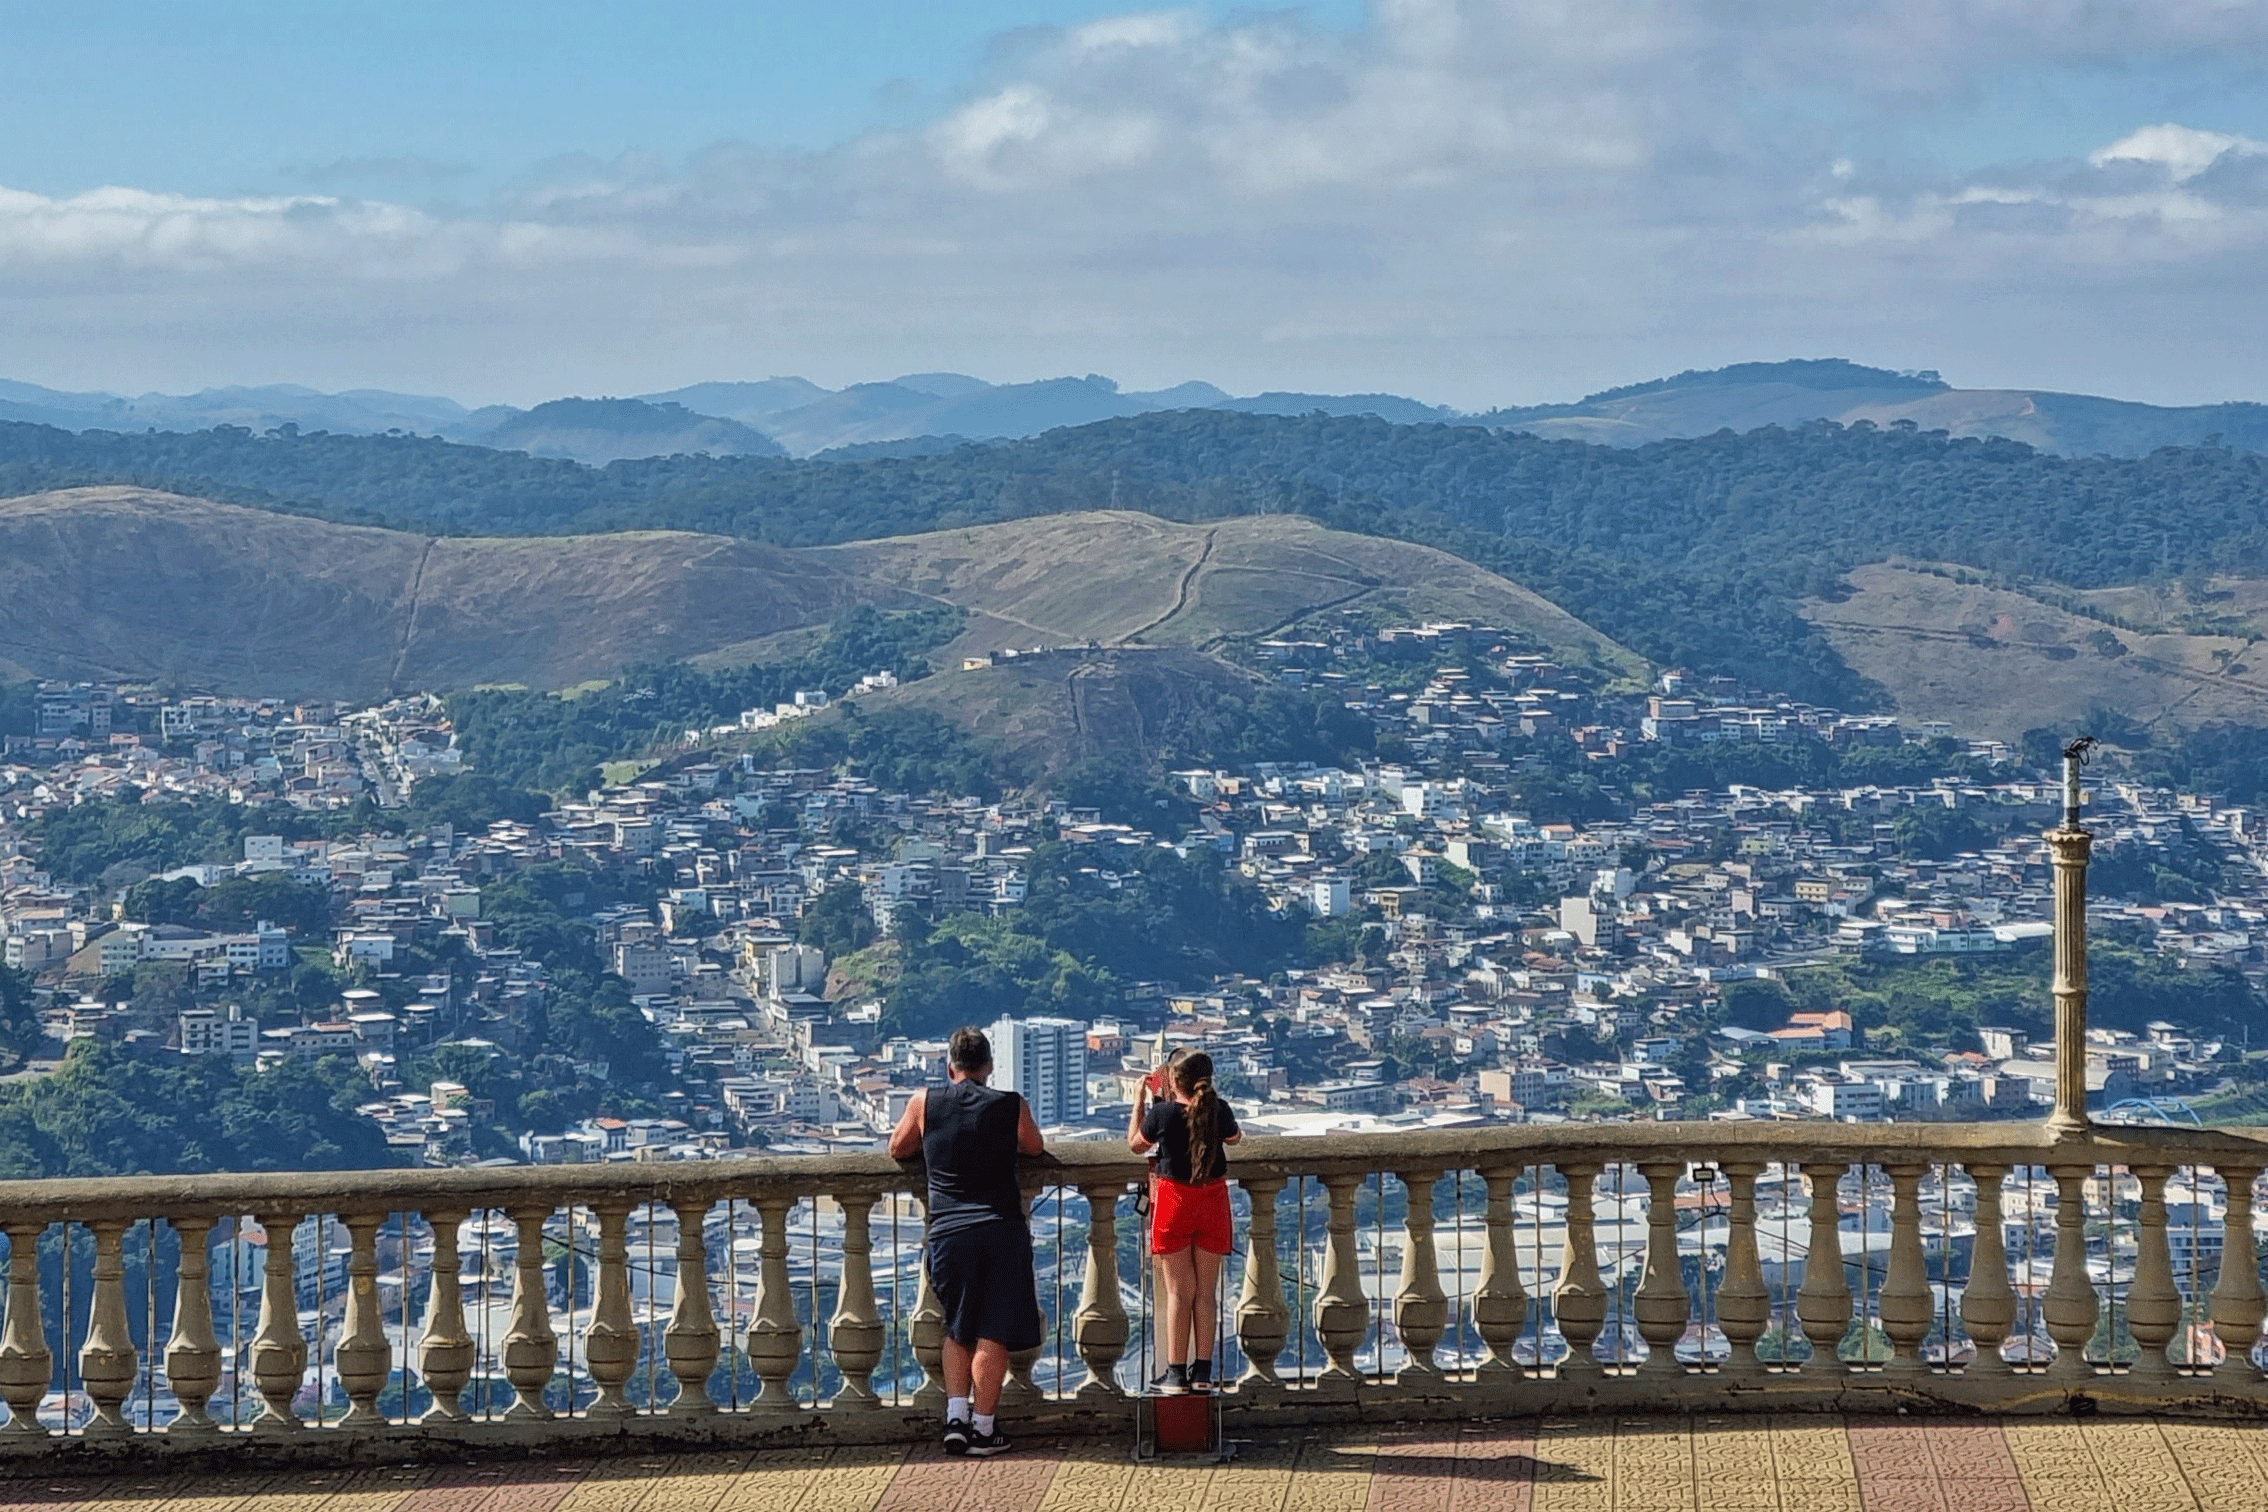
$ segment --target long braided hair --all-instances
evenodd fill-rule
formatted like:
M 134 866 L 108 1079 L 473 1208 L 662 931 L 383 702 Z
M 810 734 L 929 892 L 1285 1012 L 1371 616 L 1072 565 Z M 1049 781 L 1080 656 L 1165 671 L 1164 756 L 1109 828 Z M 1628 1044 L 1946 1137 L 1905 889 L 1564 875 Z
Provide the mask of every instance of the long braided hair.
M 1200 1182 L 1209 1178 L 1211 1164 L 1220 1150 L 1219 1118 L 1222 1104 L 1214 1086 L 1214 1064 L 1208 1053 L 1194 1052 L 1174 1064 L 1171 1069 L 1176 1088 L 1188 1100 L 1183 1112 L 1188 1127 L 1191 1180 Z

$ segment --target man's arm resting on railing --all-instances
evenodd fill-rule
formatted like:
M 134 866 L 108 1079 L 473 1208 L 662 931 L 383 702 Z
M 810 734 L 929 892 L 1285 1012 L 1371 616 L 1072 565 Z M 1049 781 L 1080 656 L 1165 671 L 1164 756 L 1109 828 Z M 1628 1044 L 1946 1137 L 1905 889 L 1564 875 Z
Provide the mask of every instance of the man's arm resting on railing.
M 1019 1121 L 1017 1135 L 1017 1146 L 1019 1154 L 1026 1157 L 1038 1157 L 1047 1154 L 1043 1139 L 1028 1100 L 1019 1098 Z
M 926 1090 L 909 1100 L 888 1142 L 887 1150 L 892 1159 L 905 1160 L 921 1153 L 924 1128 L 924 1113 L 927 1097 Z

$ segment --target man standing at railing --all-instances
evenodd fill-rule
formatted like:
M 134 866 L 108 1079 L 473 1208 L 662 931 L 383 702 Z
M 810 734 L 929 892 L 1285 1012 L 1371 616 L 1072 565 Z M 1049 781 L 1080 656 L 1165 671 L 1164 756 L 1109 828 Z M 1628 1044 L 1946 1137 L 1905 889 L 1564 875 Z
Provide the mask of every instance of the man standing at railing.
M 920 1152 L 928 1168 L 928 1268 L 932 1290 L 944 1314 L 943 1365 L 948 1401 L 942 1444 L 948 1454 L 990 1457 L 1008 1451 L 1010 1442 L 997 1429 L 995 1414 L 1013 1350 L 1035 1347 L 1043 1341 L 1031 1234 L 1017 1175 L 1017 1157 L 1044 1155 L 1044 1144 L 1029 1106 L 1019 1094 L 986 1086 L 994 1065 L 991 1047 L 982 1031 L 964 1026 L 952 1035 L 948 1048 L 949 1083 L 910 1101 L 889 1142 L 889 1154 L 900 1160 Z

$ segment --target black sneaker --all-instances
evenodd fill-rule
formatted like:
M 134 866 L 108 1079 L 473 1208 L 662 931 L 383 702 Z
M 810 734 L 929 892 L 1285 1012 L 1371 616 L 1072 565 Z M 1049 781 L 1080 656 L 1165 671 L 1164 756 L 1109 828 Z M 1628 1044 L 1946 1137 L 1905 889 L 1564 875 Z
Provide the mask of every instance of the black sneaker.
M 996 1430 L 990 1433 L 977 1432 L 971 1429 L 963 1453 L 970 1457 L 992 1457 L 1008 1453 L 1012 1446 L 1007 1437 Z
M 1213 1388 L 1213 1361 L 1201 1359 L 1191 1362 L 1188 1374 L 1188 1383 L 1191 1390 L 1197 1393 L 1209 1393 Z
M 1179 1396 L 1189 1394 L 1191 1387 L 1188 1367 L 1183 1364 L 1168 1364 L 1164 1372 L 1152 1385 L 1159 1394 L 1167 1396 Z
M 971 1452 L 972 1430 L 969 1424 L 956 1418 L 948 1421 L 944 1427 L 942 1441 L 944 1452 L 949 1455 L 960 1456 Z

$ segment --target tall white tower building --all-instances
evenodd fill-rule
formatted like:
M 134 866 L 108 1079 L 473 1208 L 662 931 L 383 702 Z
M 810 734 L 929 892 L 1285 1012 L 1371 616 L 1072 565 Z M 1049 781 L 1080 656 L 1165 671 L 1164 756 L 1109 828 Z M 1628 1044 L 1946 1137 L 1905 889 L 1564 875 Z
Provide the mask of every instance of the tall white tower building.
M 1003 1018 L 989 1030 L 996 1064 L 992 1085 L 1022 1094 L 1031 1105 L 1035 1119 L 1043 1128 L 1086 1117 L 1087 1024 L 1063 1018 Z

